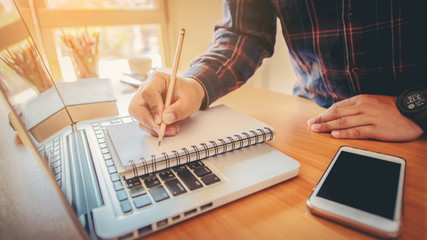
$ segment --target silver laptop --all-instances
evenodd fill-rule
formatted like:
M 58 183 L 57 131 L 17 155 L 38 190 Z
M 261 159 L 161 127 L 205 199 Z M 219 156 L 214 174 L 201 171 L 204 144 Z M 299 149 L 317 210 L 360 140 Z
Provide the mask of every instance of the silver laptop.
M 41 93 L 24 87 L 24 76 L 16 73 L 12 68 L 0 60 L 3 69 L 8 69 L 0 74 L 0 88 L 3 95 L 10 105 L 12 113 L 11 121 L 23 140 L 48 165 L 58 185 L 91 238 L 114 239 L 131 239 L 143 237 L 208 211 L 296 176 L 299 172 L 299 163 L 266 144 L 261 144 L 178 166 L 142 176 L 129 179 L 125 179 L 118 174 L 114 159 L 116 155 L 110 148 L 104 131 L 107 126 L 114 124 L 121 124 L 134 121 L 132 117 L 114 117 L 77 122 L 72 119 L 58 88 L 50 78 L 46 79 L 53 85 L 49 91 L 55 95 L 50 98 L 50 104 L 60 107 L 57 112 L 63 112 L 66 118 L 59 117 L 55 124 L 34 131 L 28 125 L 28 118 L 22 110 L 26 104 L 44 95 L 47 89 Z M 23 37 L 21 41 L 32 43 L 30 35 L 21 17 L 10 31 L 20 32 Z M 3 40 L 7 36 L 0 36 L 0 53 L 2 54 L 14 48 Z M 41 115 L 45 114 L 45 106 L 34 107 Z M 43 71 L 47 71 L 36 49 L 36 56 L 42 64 Z

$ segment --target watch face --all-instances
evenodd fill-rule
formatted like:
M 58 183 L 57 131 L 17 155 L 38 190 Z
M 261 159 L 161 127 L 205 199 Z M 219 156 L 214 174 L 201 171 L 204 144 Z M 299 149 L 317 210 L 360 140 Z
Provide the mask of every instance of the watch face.
M 421 109 L 426 103 L 426 97 L 422 91 L 412 91 L 405 95 L 403 99 L 403 105 L 407 110 L 416 111 L 419 109 Z

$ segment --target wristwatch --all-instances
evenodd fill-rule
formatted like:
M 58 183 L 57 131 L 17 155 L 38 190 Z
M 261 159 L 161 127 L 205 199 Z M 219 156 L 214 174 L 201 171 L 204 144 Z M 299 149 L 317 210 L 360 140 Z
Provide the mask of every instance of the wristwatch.
M 417 87 L 411 88 L 406 90 L 401 94 L 399 96 L 396 103 L 398 108 L 403 115 L 411 119 L 417 123 L 426 133 L 427 131 L 427 89 L 421 86 Z

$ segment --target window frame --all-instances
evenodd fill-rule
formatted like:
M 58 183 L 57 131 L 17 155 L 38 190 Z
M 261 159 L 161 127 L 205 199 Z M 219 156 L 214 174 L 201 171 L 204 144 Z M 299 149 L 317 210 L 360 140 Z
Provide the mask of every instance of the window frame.
M 32 0 L 22 4 L 25 8 L 20 10 L 24 12 L 26 7 L 31 13 L 32 21 L 35 26 L 35 32 L 36 36 L 35 42 L 39 44 L 41 49 L 45 55 L 47 61 L 52 75 L 54 79 L 61 79 L 62 75 L 60 68 L 58 56 L 56 50 L 55 43 L 54 30 L 59 28 L 88 27 L 94 26 L 98 27 L 107 26 L 140 25 L 157 25 L 159 30 L 158 35 L 160 51 L 160 55 L 162 60 L 162 65 L 166 66 L 170 66 L 170 51 L 168 42 L 169 36 L 167 28 L 168 22 L 166 0 L 154 0 L 156 8 L 147 10 L 143 9 L 130 10 L 116 9 L 72 9 L 68 10 L 60 9 L 49 9 L 44 0 Z

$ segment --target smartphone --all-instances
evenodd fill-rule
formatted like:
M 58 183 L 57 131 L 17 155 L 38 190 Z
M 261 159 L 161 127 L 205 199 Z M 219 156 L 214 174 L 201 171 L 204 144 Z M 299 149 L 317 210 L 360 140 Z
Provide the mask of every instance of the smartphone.
M 307 201 L 308 208 L 312 213 L 379 237 L 386 238 L 394 238 L 398 236 L 401 230 L 403 209 L 403 198 L 405 177 L 406 163 L 405 159 L 398 157 L 342 145 L 339 149 L 310 195 Z

